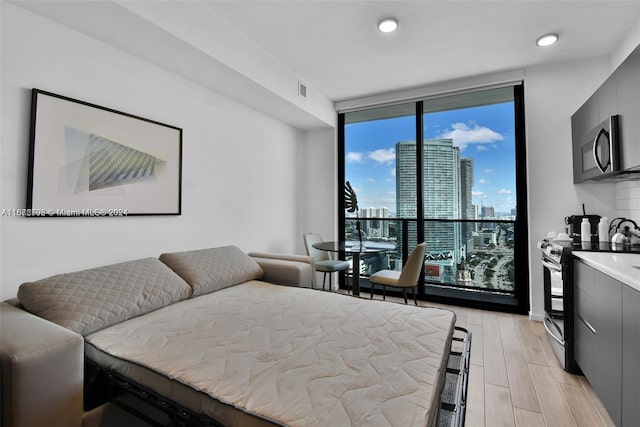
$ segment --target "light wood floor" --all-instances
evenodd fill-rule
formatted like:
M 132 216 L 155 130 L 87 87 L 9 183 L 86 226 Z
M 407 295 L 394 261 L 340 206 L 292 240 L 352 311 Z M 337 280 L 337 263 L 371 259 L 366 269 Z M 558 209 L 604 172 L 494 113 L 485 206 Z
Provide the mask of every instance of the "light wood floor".
M 527 316 L 509 314 L 428 303 L 419 301 L 419 305 L 444 307 L 454 311 L 457 317 L 457 325 L 468 329 L 472 334 L 471 358 L 466 427 L 531 426 L 615 426 L 585 377 L 569 374 L 562 369 L 546 337 L 544 327 L 541 322 L 530 321 Z M 397 301 L 401 299 L 386 298 Z M 370 295 L 363 293 L 364 298 Z

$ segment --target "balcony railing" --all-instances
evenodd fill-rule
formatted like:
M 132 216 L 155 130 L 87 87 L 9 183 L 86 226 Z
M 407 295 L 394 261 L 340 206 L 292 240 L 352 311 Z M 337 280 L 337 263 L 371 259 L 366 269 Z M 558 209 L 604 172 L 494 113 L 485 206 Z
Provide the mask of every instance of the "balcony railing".
M 471 291 L 504 294 L 515 294 L 514 277 L 514 249 L 513 240 L 514 220 L 496 219 L 470 220 L 424 219 L 424 240 L 427 244 L 427 250 L 425 255 L 422 286 L 457 288 Z M 359 218 L 364 239 L 370 242 L 382 242 L 395 244 L 395 249 L 386 252 L 374 254 L 361 254 L 359 267 L 361 287 L 369 288 L 368 276 L 381 269 L 401 270 L 408 255 L 418 242 L 418 222 L 414 219 L 403 219 Z M 348 217 L 345 221 L 345 240 L 357 240 L 356 218 Z

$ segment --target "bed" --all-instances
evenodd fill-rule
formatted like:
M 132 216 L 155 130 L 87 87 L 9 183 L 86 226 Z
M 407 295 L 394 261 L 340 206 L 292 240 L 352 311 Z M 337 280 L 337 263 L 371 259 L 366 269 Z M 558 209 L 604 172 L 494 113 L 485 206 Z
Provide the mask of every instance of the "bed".
M 176 304 L 85 337 L 87 357 L 98 365 L 172 399 L 183 407 L 216 420 L 222 425 L 355 426 L 428 426 L 437 424 L 442 390 L 456 317 L 450 311 L 366 300 L 335 294 L 250 281 L 246 283 Z
M 250 273 L 248 280 L 235 278 L 226 285 L 206 292 L 194 285 L 203 275 L 188 276 L 169 262 L 170 266 L 193 288 L 192 294 L 139 315 L 102 327 L 94 328 L 84 335 L 87 390 L 99 382 L 94 379 L 101 376 L 108 379 L 111 390 L 109 399 L 113 401 L 124 391 L 169 414 L 171 425 L 254 426 L 427 426 L 464 424 L 470 335 L 455 325 L 456 317 L 452 311 L 365 299 L 311 289 L 279 285 L 260 280 L 259 274 Z

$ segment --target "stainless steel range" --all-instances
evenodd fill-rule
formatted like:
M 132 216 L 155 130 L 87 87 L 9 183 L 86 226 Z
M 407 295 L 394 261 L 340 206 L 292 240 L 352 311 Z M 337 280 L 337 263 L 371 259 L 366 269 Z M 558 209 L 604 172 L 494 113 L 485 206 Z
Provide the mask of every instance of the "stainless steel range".
M 537 243 L 542 255 L 541 260 L 543 268 L 544 303 L 545 313 L 544 325 L 551 345 L 564 369 L 570 372 L 576 372 L 577 370 L 574 358 L 574 330 L 573 307 L 574 301 L 572 264 L 571 257 L 571 241 L 562 243 L 551 239 L 545 239 Z

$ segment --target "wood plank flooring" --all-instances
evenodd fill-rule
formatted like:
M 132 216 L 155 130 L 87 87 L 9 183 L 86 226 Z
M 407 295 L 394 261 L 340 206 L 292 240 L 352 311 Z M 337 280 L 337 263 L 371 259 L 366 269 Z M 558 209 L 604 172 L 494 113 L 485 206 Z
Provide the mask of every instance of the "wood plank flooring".
M 457 318 L 457 325 L 468 329 L 472 334 L 471 361 L 466 422 L 467 427 L 529 426 L 533 427 L 550 426 L 615 426 L 585 377 L 570 374 L 562 369 L 546 337 L 544 327 L 541 322 L 530 321 L 527 316 L 493 312 L 418 301 L 420 305 L 442 307 L 455 311 Z M 399 299 L 388 297 L 387 300 L 403 302 Z M 370 295 L 363 293 L 363 298 Z

